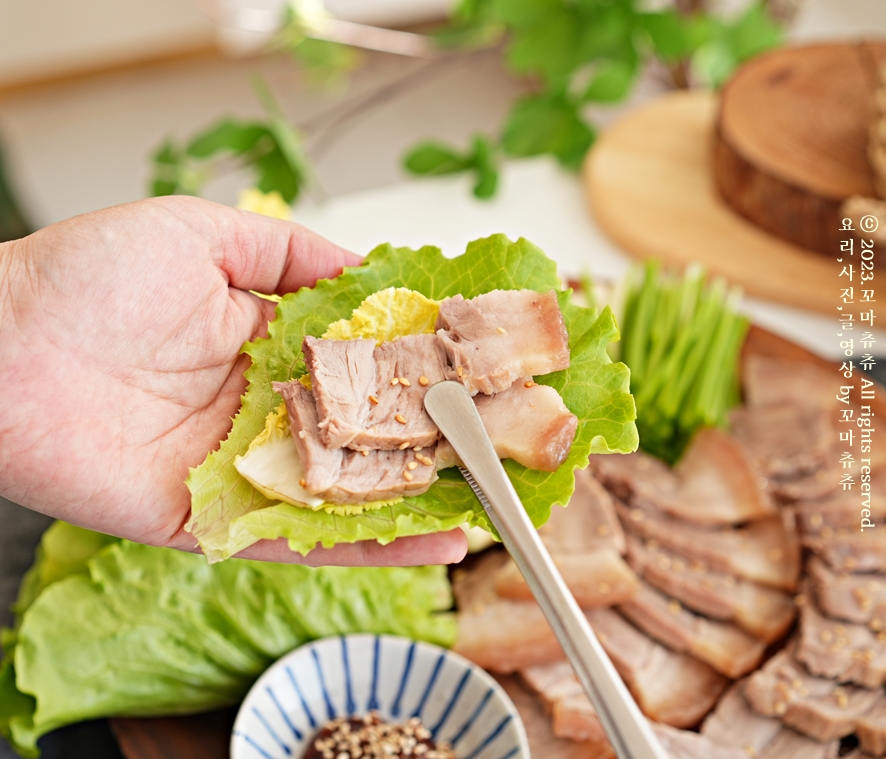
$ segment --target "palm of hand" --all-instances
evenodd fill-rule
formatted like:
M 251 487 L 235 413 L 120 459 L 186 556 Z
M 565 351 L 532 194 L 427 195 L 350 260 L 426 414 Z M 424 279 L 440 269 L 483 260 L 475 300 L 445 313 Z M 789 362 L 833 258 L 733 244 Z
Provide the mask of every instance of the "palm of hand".
M 239 406 L 248 358 L 238 353 L 244 342 L 264 333 L 274 305 L 246 291 L 286 292 L 335 273 L 358 259 L 296 226 L 190 198 L 176 197 L 121 206 L 48 227 L 13 249 L 9 308 L 0 329 L 3 356 L 0 377 L 12 403 L 0 419 L 0 486 L 10 498 L 78 524 L 147 543 L 193 549 L 195 540 L 181 529 L 190 509 L 184 478 L 224 436 Z M 373 561 L 365 552 L 342 547 L 337 558 L 347 563 Z M 263 558 L 289 558 L 284 548 L 272 545 L 250 553 Z M 458 553 L 462 542 L 437 538 L 437 543 Z

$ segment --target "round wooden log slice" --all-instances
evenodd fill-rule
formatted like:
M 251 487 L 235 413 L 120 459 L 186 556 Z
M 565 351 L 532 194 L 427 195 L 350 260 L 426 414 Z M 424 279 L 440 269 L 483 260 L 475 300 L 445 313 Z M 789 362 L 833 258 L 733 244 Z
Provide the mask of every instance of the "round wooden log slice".
M 851 195 L 875 196 L 874 177 L 867 158 L 868 129 L 875 115 L 873 95 L 877 85 L 880 62 L 886 60 L 886 42 L 865 41 L 856 43 L 824 44 L 782 49 L 759 57 L 741 67 L 723 89 L 714 143 L 713 166 L 717 190 L 733 209 L 750 221 L 787 241 L 830 255 L 840 250 L 840 204 Z

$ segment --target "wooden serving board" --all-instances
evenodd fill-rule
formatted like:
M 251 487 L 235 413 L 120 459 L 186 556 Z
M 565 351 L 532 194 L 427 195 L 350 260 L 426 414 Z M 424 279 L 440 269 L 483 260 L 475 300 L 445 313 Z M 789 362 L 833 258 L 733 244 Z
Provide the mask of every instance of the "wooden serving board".
M 797 307 L 835 314 L 839 291 L 839 270 L 834 260 L 781 240 L 743 219 L 718 196 L 713 179 L 712 152 L 717 105 L 716 95 L 705 91 L 671 93 L 635 111 L 606 130 L 590 152 L 583 168 L 583 180 L 590 209 L 600 227 L 629 254 L 642 259 L 656 258 L 673 265 L 702 264 L 707 270 L 743 287 L 747 294 Z

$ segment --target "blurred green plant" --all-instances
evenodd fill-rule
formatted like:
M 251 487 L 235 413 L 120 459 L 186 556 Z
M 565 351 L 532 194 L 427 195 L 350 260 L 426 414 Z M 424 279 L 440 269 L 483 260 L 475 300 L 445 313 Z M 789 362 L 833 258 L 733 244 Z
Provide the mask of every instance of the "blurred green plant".
M 642 10 L 642 0 L 459 0 L 449 25 L 437 35 L 441 45 L 451 48 L 467 48 L 503 42 L 506 66 L 516 74 L 530 77 L 535 91 L 514 103 L 497 137 L 485 138 L 487 154 L 523 157 L 550 154 L 568 169 L 577 169 L 597 133 L 586 112 L 587 105 L 618 103 L 629 94 L 645 62 L 655 58 L 665 65 L 675 86 L 686 87 L 693 83 L 719 88 L 739 63 L 780 43 L 783 32 L 761 1 L 755 1 L 737 18 L 722 19 L 705 10 L 704 3 L 697 0 L 687 9 L 670 8 L 653 12 Z M 446 170 L 425 171 L 430 153 L 459 155 L 458 151 L 437 142 L 422 142 L 407 153 L 404 166 L 414 174 L 423 175 L 477 170 L 470 160 L 442 162 Z M 496 187 L 494 161 L 487 170 L 486 185 Z
M 254 175 L 254 186 L 266 193 L 276 191 L 291 205 L 311 180 L 310 164 L 305 154 L 300 134 L 289 125 L 264 82 L 256 79 L 254 85 L 267 114 L 265 121 L 241 121 L 225 118 L 195 136 L 183 146 L 168 138 L 153 156 L 153 173 L 150 184 L 151 194 L 155 196 L 178 194 L 198 195 L 207 182 L 220 175 L 235 170 L 251 169 Z
M 0 242 L 5 242 L 27 236 L 31 231 L 14 195 L 7 176 L 4 157 L 0 150 Z

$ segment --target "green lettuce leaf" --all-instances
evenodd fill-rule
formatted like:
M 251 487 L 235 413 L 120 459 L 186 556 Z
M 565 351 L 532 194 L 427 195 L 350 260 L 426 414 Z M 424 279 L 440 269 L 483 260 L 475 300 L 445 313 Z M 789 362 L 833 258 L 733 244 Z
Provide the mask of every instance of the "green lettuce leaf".
M 361 267 L 348 269 L 339 277 L 283 297 L 267 338 L 243 346 L 253 361 L 246 374 L 249 386 L 227 439 L 187 479 L 192 495 L 192 514 L 186 528 L 194 535 L 210 562 L 225 560 L 260 539 L 287 538 L 291 549 L 304 555 L 319 544 L 327 548 L 339 543 L 373 539 L 385 544 L 400 536 L 432 533 L 464 524 L 492 529 L 483 509 L 461 476 L 455 471 L 441 472 L 441 477 L 426 493 L 364 514 L 341 516 L 303 509 L 267 499 L 240 476 L 233 465 L 234 457 L 246 451 L 251 440 L 263 429 L 265 417 L 281 400 L 271 389 L 272 381 L 285 381 L 306 372 L 300 346 L 305 335 L 320 336 L 332 322 L 349 317 L 368 295 L 391 286 L 406 287 L 437 301 L 461 293 L 466 299 L 494 289 L 561 290 L 555 264 L 527 240 L 510 241 L 502 234 L 471 242 L 464 255 L 449 260 L 434 246 L 415 250 L 382 245 L 371 252 Z M 586 467 L 589 453 L 631 452 L 638 446 L 634 402 L 629 390 L 629 370 L 622 364 L 613 364 L 605 352 L 608 343 L 619 338 L 617 326 L 609 308 L 600 313 L 574 305 L 565 290 L 558 295 L 569 335 L 571 367 L 535 380 L 556 387 L 568 408 L 579 417 L 578 431 L 567 461 L 554 473 L 529 470 L 509 460 L 504 464 L 535 526 L 546 522 L 553 504 L 566 505 L 574 489 L 574 469 Z
M 119 541 L 102 548 L 85 562 L 87 571 L 76 571 L 46 586 L 25 610 L 18 632 L 13 662 L 8 657 L 0 668 L 0 731 L 23 756 L 37 756 L 36 741 L 42 734 L 68 723 L 110 715 L 141 716 L 195 712 L 238 703 L 253 682 L 270 663 L 298 645 L 320 637 L 360 631 L 396 634 L 451 646 L 456 633 L 453 615 L 441 613 L 453 604 L 444 567 L 405 568 L 322 568 L 239 561 L 210 566 L 199 555 Z M 50 564 L 66 560 L 65 552 L 49 554 Z M 47 559 L 45 550 L 38 567 Z

